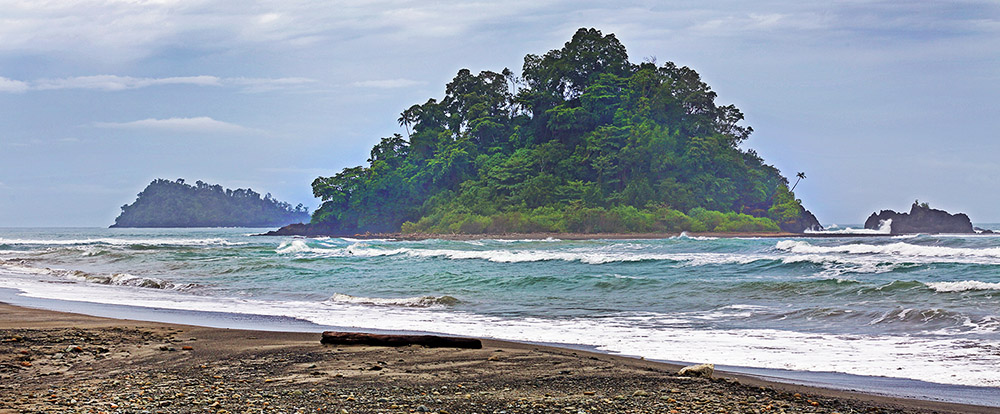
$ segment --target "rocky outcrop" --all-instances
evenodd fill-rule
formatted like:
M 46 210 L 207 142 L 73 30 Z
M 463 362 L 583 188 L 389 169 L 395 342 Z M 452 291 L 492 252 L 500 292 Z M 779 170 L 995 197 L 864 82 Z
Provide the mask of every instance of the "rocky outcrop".
M 312 237 L 331 236 L 335 234 L 333 226 L 321 224 L 305 223 L 296 223 L 287 225 L 276 230 L 270 231 L 260 235 L 263 236 L 299 236 Z
M 782 231 L 792 233 L 803 233 L 808 230 L 811 231 L 818 231 L 823 230 L 823 227 L 815 216 L 810 211 L 803 209 L 803 213 L 796 219 L 792 221 L 779 222 L 779 227 Z
M 945 211 L 931 208 L 925 204 L 914 202 L 909 213 L 899 213 L 892 210 L 883 210 L 878 213 L 873 213 L 865 222 L 865 229 L 878 230 L 886 220 L 891 220 L 890 227 L 890 234 L 913 234 L 918 233 L 929 234 L 950 233 L 955 234 L 976 233 L 968 216 L 963 213 L 951 214 Z

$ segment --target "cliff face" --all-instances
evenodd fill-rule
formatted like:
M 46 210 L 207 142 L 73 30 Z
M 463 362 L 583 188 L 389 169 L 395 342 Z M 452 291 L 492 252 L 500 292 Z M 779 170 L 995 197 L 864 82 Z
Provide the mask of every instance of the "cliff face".
M 793 233 L 803 233 L 808 230 L 811 231 L 819 231 L 824 229 L 816 217 L 809 211 L 803 209 L 802 215 L 794 221 L 783 222 L 779 222 L 779 226 L 782 231 Z
M 942 210 L 934 209 L 914 202 L 909 213 L 899 213 L 892 210 L 883 210 L 877 214 L 873 213 L 865 222 L 865 229 L 878 229 L 885 220 L 892 220 L 890 234 L 904 234 L 923 233 L 927 234 L 946 233 L 975 233 L 974 229 L 968 216 L 964 213 L 952 214 Z

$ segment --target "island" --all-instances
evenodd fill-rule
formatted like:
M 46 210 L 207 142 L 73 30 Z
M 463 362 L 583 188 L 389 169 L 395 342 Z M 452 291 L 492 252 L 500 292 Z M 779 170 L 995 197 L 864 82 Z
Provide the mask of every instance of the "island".
M 817 219 L 802 206 L 787 178 L 744 144 L 754 129 L 743 125 L 744 114 L 733 105 L 716 105 L 716 95 L 695 70 L 669 62 L 659 64 L 652 58 L 638 64 L 630 62 L 625 48 L 613 34 L 582 28 L 563 47 L 540 55 L 526 55 L 520 78 L 510 70 L 473 72 L 463 68 L 445 87 L 444 96 L 405 109 L 396 122 L 407 132 L 383 138 L 372 149 L 366 165 L 347 168 L 333 176 L 315 178 L 311 190 L 322 202 L 308 223 L 289 226 L 270 234 L 293 235 L 347 235 L 365 233 L 450 234 L 722 232 L 799 232 L 822 229 Z
M 138 195 L 136 201 L 121 207 L 121 213 L 110 228 L 127 227 L 265 227 L 281 226 L 309 219 L 309 211 L 302 204 L 292 207 L 289 203 L 276 200 L 269 193 L 263 197 L 251 189 L 225 189 L 220 185 L 211 185 L 198 180 L 195 185 L 186 184 L 182 178 L 172 181 L 164 179 L 155 179 Z
M 943 210 L 930 208 L 927 203 L 920 203 L 918 199 L 911 206 L 909 213 L 901 213 L 891 210 L 883 210 L 878 213 L 872 213 L 864 224 L 864 228 L 875 230 L 882 228 L 883 224 L 888 223 L 891 235 L 926 233 L 927 234 L 963 234 L 976 233 L 969 217 L 963 213 L 951 214 Z

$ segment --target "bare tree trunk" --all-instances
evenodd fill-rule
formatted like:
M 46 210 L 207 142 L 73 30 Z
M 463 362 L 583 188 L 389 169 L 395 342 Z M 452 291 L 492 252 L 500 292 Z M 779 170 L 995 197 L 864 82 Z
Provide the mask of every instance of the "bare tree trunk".
M 450 337 L 430 335 L 385 335 L 349 332 L 326 331 L 322 333 L 321 344 L 382 346 L 397 347 L 415 345 L 430 347 L 446 347 L 476 349 L 482 349 L 481 340 L 472 338 Z

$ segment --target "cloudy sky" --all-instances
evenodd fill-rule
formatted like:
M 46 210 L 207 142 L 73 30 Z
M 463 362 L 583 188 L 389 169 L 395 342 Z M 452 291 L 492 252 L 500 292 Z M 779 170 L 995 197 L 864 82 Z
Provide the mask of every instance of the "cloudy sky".
M 620 38 L 635 63 L 649 57 L 693 67 L 719 95 L 718 104 L 736 103 L 756 132 L 743 146 L 754 149 L 789 177 L 802 170 L 808 177 L 795 192 L 823 223 L 860 223 L 876 208 L 906 209 L 917 198 L 938 207 L 967 212 L 975 222 L 1000 222 L 1000 4 L 994 0 L 910 1 L 584 1 L 509 0 L 504 2 L 387 0 L 369 1 L 0 0 L 0 226 L 105 226 L 154 178 L 197 180 L 273 193 L 278 199 L 316 207 L 309 185 L 313 178 L 363 163 L 371 146 L 381 137 L 404 131 L 395 122 L 402 109 L 443 95 L 444 86 L 459 69 L 520 71 L 524 55 L 561 47 L 579 27 L 594 27 Z

